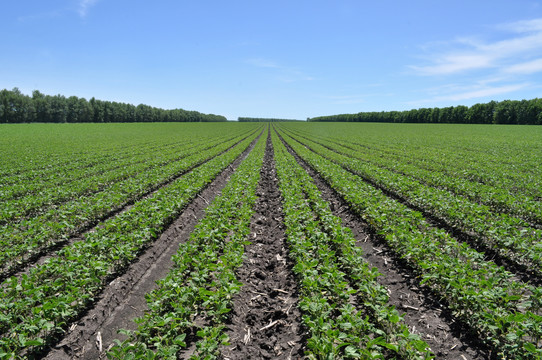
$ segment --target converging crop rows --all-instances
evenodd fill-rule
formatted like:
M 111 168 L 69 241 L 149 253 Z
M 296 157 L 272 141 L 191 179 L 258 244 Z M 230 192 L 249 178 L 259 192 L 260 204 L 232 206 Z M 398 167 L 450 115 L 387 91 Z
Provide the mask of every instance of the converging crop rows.
M 0 149 L 5 155 L 0 161 L 0 359 L 76 358 L 143 359 L 255 358 L 360 359 L 535 359 L 542 358 L 542 132 L 538 129 L 460 125 L 361 124 L 280 122 L 274 123 L 166 124 L 44 124 L 6 126 L 0 141 Z M 393 274 L 400 274 L 404 291 L 390 286 Z M 438 333 L 425 325 L 432 317 L 439 326 Z M 426 305 L 414 307 L 409 301 L 415 296 Z M 129 312 L 133 298 L 142 308 Z M 108 308 L 117 291 L 121 298 Z

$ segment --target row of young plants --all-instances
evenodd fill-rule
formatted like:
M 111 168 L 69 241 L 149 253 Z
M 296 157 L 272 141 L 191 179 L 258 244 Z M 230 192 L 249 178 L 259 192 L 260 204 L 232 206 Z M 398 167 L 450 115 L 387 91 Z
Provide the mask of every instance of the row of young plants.
M 187 143 L 182 146 L 177 145 L 166 148 L 155 149 L 156 153 L 148 151 L 139 156 L 134 156 L 115 163 L 113 167 L 109 164 L 110 169 L 104 168 L 106 166 L 95 166 L 91 169 L 97 173 L 93 175 L 87 173 L 84 177 L 79 173 L 69 174 L 73 178 L 80 178 L 76 181 L 69 181 L 67 178 L 65 183 L 54 186 L 48 186 L 37 193 L 29 190 L 26 196 L 4 201 L 0 214 L 0 224 L 13 223 L 19 220 L 42 214 L 52 207 L 57 208 L 66 202 L 83 198 L 89 198 L 94 194 L 104 191 L 122 181 L 135 177 L 139 174 L 147 172 L 159 167 L 164 167 L 174 162 L 180 161 L 184 158 L 218 146 L 229 141 L 240 140 L 242 136 L 234 137 L 229 136 L 224 138 L 214 138 L 206 141 L 195 143 Z M 43 181 L 46 185 L 50 182 L 52 178 L 48 178 Z M 58 172 L 63 173 L 65 169 L 59 168 Z
M 4 183 L 0 190 L 0 199 L 6 201 L 19 199 L 28 195 L 37 195 L 52 191 L 57 187 L 65 188 L 77 182 L 106 173 L 114 171 L 119 168 L 152 159 L 157 153 L 166 155 L 176 150 L 182 150 L 184 146 L 176 143 L 159 146 L 155 143 L 131 147 L 122 149 L 122 153 L 105 153 L 103 150 L 89 155 L 90 159 L 78 159 L 62 165 L 47 167 L 48 172 L 37 175 L 33 175 L 29 178 L 21 180 L 19 176 L 1 180 Z M 195 144 L 199 143 L 199 140 L 192 143 Z M 7 181 L 14 181 L 9 185 Z
M 512 216 L 520 218 L 535 226 L 542 226 L 542 203 L 524 194 L 513 193 L 509 190 L 461 178 L 455 174 L 451 175 L 435 166 L 424 166 L 427 160 L 420 161 L 408 151 L 396 152 L 375 153 L 372 149 L 368 150 L 365 146 L 355 143 L 336 140 L 328 138 L 311 136 L 310 139 L 337 152 L 409 177 L 426 185 L 449 191 L 454 194 L 464 196 L 471 200 L 487 206 L 494 212 L 501 213 L 506 213 Z M 291 132 L 297 136 L 309 139 L 308 135 L 297 132 Z M 456 161 L 455 169 L 467 167 Z
M 531 227 L 524 221 L 506 214 L 493 212 L 486 206 L 470 201 L 464 197 L 455 195 L 448 191 L 428 186 L 403 175 L 358 159 L 354 151 L 348 151 L 341 149 L 348 155 L 343 155 L 335 149 L 323 146 L 307 138 L 296 136 L 293 138 L 317 153 L 334 162 L 367 181 L 404 200 L 411 206 L 431 214 L 448 225 L 465 233 L 472 234 L 474 239 L 484 246 L 493 250 L 502 256 L 519 264 L 526 266 L 538 275 L 542 277 L 542 231 Z
M 186 243 L 180 244 L 178 252 L 174 256 L 174 266 L 165 278 L 159 281 L 156 289 L 147 295 L 148 310 L 142 318 L 136 319 L 138 326 L 134 332 L 123 332 L 129 336 L 125 341 L 116 340 L 117 345 L 108 352 L 109 359 L 177 359 L 180 353 L 189 346 L 194 350 L 190 357 L 209 359 L 218 357 L 219 346 L 227 343 L 227 337 L 224 332 L 225 322 L 231 309 L 231 301 L 242 285 L 236 278 L 235 271 L 243 262 L 244 247 L 248 241 L 250 233 L 250 224 L 256 199 L 256 190 L 260 175 L 267 139 L 266 130 L 252 151 L 242 162 L 232 175 L 226 186 L 205 211 L 205 217 L 199 222 Z
M 11 224 L 7 224 L 0 227 L 0 245 L 5 249 L 0 254 L 0 267 L 3 273 L 8 273 L 14 268 L 61 242 L 78 233 L 83 229 L 110 215 L 179 176 L 220 154 L 241 141 L 243 139 L 235 138 L 204 150 L 203 149 L 179 160 L 162 166 L 151 167 L 135 176 L 114 184 L 105 190 L 87 197 L 82 197 L 65 203 L 58 207 L 53 207 L 40 216 Z M 248 136 L 255 136 L 254 132 Z
M 4 136 L 0 142 L 0 150 L 4 156 L 0 160 L 0 185 L 0 196 L 5 186 L 29 185 L 53 177 L 72 179 L 71 172 L 76 172 L 83 168 L 89 168 L 106 163 L 114 164 L 132 156 L 147 153 L 156 155 L 162 150 L 172 147 L 183 148 L 185 144 L 193 141 L 198 142 L 221 138 L 227 133 L 231 136 L 236 136 L 254 129 L 255 126 L 236 127 L 232 126 L 225 128 L 225 124 L 218 124 L 214 127 L 206 127 L 204 131 L 199 130 L 201 124 L 70 124 L 56 125 L 34 124 L 25 126 L 11 126 L 2 128 Z
M 186 157 L 236 139 L 240 139 L 247 136 L 249 132 L 238 134 L 231 134 L 227 133 L 220 137 L 213 137 L 201 140 L 192 139 L 181 144 L 171 144 L 167 146 L 159 147 L 154 146 L 141 153 L 113 162 L 100 163 L 90 168 L 81 169 L 81 172 L 73 172 L 67 171 L 63 168 L 57 168 L 57 174 L 63 179 L 62 183 L 55 185 L 57 176 L 50 176 L 42 180 L 40 186 L 46 187 L 38 192 L 29 190 L 26 195 L 15 199 L 5 201 L 0 216 L 0 223 L 13 222 L 22 217 L 37 216 L 44 212 L 51 207 L 56 207 L 70 200 L 90 196 L 101 191 L 105 190 L 119 182 L 133 177 L 157 167 L 162 167 Z
M 152 132 L 148 135 L 152 140 L 139 141 L 135 138 L 132 142 L 116 144 L 114 140 L 111 145 L 100 144 L 89 149 L 84 147 L 79 152 L 75 152 L 76 147 L 69 143 L 54 150 L 42 150 L 47 156 L 39 157 L 34 153 L 15 157 L 16 161 L 12 170 L 16 175 L 0 177 L 0 199 L 6 200 L 20 197 L 27 193 L 37 194 L 60 185 L 65 186 L 75 181 L 116 169 L 122 166 L 146 159 L 161 158 L 177 148 L 180 152 L 188 147 L 209 142 L 218 141 L 227 137 L 232 138 L 250 132 L 251 128 L 239 128 L 220 132 L 204 132 L 188 131 L 176 133 L 165 139 L 161 137 L 154 139 Z M 19 164 L 26 164 L 30 168 L 22 172 Z M 10 169 L 7 163 L 3 169 Z M 18 148 L 22 147 L 14 145 Z
M 159 145 L 153 142 L 149 143 L 135 144 L 112 149 L 97 149 L 84 155 L 71 153 L 67 146 L 68 154 L 59 154 L 55 160 L 55 154 L 48 153 L 49 159 L 44 157 L 28 159 L 24 157 L 16 159 L 24 163 L 26 167 L 16 164 L 10 169 L 7 163 L 4 170 L 13 172 L 0 177 L 3 185 L 0 194 L 0 199 L 8 199 L 20 197 L 27 192 L 36 192 L 45 187 L 39 185 L 54 184 L 61 184 L 72 179 L 76 179 L 82 176 L 91 176 L 97 173 L 94 169 L 106 170 L 133 157 L 138 157 L 146 155 L 157 149 Z M 166 143 L 158 148 L 166 150 L 179 145 L 174 143 Z
M 79 317 L 108 283 L 125 269 L 151 242 L 155 240 L 180 213 L 192 199 L 222 171 L 244 152 L 258 134 L 253 134 L 226 152 L 208 161 L 147 197 L 137 202 L 128 210 L 99 224 L 95 231 L 86 234 L 84 241 L 79 241 L 63 248 L 53 257 L 44 263 L 33 268 L 19 278 L 13 276 L 2 283 L 0 295 L 0 331 L 3 335 L 0 341 L 0 358 L 5 359 L 27 357 L 38 352 L 55 341 L 71 322 Z
M 40 148 L 37 155 L 36 149 L 31 146 L 24 153 L 24 142 L 20 144 L 14 143 L 13 146 L 21 150 L 21 154 L 11 159 L 12 162 L 3 164 L 3 172 L 0 176 L 0 180 L 4 186 L 0 194 L 1 198 L 18 197 L 27 187 L 32 191 L 38 191 L 41 183 L 46 179 L 52 179 L 52 185 L 56 182 L 60 183 L 72 179 L 73 175 L 85 170 L 94 175 L 93 169 L 97 166 L 110 166 L 132 157 L 151 153 L 160 149 L 166 149 L 180 145 L 177 141 L 165 142 L 147 141 L 149 142 L 119 143 L 114 143 L 109 146 L 102 146 L 90 149 L 83 146 L 79 152 L 71 143 L 67 143 L 54 149 Z
M 426 221 L 422 214 L 389 197 L 381 191 L 339 165 L 317 154 L 287 135 L 284 131 L 280 133 L 293 150 L 328 182 L 350 205 L 353 210 L 386 241 L 391 248 L 417 273 L 423 283 L 438 295 L 472 333 L 491 348 L 497 357 L 511 359 L 536 359 L 542 357 L 542 317 L 540 316 L 542 304 L 542 289 L 516 280 L 513 274 L 489 261 L 484 260 L 484 254 L 477 252 L 464 243 L 460 242 L 441 229 L 434 227 Z
M 356 246 L 356 241 L 350 229 L 343 227 L 340 218 L 334 216 L 309 175 L 297 162 L 274 133 L 273 138 L 277 174 L 282 195 L 287 237 L 290 255 L 296 263 L 293 269 L 300 281 L 300 307 L 303 313 L 303 321 L 309 332 L 307 356 L 312 359 L 356 358 L 371 359 L 383 358 L 428 359 L 433 357 L 426 343 L 410 332 L 395 308 L 389 305 L 387 291 L 376 280 L 379 274 L 363 260 L 361 247 Z
M 323 137 L 347 145 L 355 145 L 361 152 L 369 154 L 374 158 L 396 159 L 401 163 L 411 163 L 417 167 L 480 184 L 484 184 L 523 197 L 539 200 L 542 195 L 542 169 L 538 166 L 541 160 L 540 153 L 542 149 L 535 130 L 529 133 L 509 128 L 486 128 L 479 129 L 471 126 L 454 130 L 446 126 L 440 132 L 438 127 L 428 131 L 428 127 L 418 125 L 413 129 L 403 128 L 385 128 L 386 132 L 370 132 L 370 135 L 363 133 L 364 128 L 343 128 L 346 124 L 325 128 L 325 134 L 319 129 L 295 127 L 296 124 L 288 124 L 289 129 L 311 137 L 319 134 Z M 480 132 L 481 129 L 485 136 L 469 134 Z M 406 134 L 397 134 L 401 129 Z M 412 135 L 411 131 L 420 132 Z

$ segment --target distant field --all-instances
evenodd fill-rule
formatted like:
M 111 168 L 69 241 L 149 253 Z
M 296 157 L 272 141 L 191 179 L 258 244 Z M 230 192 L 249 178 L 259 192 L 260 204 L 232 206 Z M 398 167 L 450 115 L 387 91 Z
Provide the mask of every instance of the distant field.
M 0 359 L 19 358 L 108 357 L 112 359 L 216 357 L 325 358 L 501 358 L 536 359 L 542 355 L 542 126 L 278 122 L 271 123 L 0 124 L 0 333 Z M 128 328 L 127 335 L 116 335 L 119 328 Z M 148 287 L 143 295 L 132 289 Z

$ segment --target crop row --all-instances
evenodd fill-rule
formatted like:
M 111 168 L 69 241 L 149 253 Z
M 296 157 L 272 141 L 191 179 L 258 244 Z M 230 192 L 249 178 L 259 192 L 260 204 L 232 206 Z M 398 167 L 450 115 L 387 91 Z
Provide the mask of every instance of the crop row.
M 471 139 L 462 132 L 455 134 L 458 140 L 453 140 L 453 135 L 445 132 L 427 132 L 427 128 L 412 129 L 421 133 L 415 135 L 408 133 L 409 129 L 404 127 L 400 128 L 407 134 L 396 135 L 397 128 L 387 130 L 392 133 L 384 136 L 382 131 L 368 134 L 361 133 L 356 129 L 345 129 L 340 126 L 326 129 L 326 134 L 320 137 L 348 146 L 355 146 L 360 152 L 368 154 L 373 158 L 395 160 L 401 163 L 409 163 L 417 167 L 443 174 L 460 179 L 488 186 L 523 197 L 536 200 L 542 198 L 542 173 L 539 166 L 540 158 L 536 149 L 540 147 L 538 139 L 522 142 L 526 136 L 509 135 L 495 130 L 495 134 L 486 127 L 481 129 L 488 134 L 483 137 L 473 135 Z M 299 134 L 316 136 L 315 129 L 305 129 L 289 126 L 289 130 L 294 130 Z M 468 127 L 469 132 L 476 132 L 476 128 Z M 444 131 L 454 130 L 445 126 Z
M 18 150 L 22 152 L 10 162 L 3 164 L 0 180 L 3 184 L 18 187 L 26 184 L 37 185 L 45 178 L 57 178 L 70 177 L 71 173 L 83 169 L 91 169 L 102 164 L 110 164 L 127 159 L 134 155 L 141 155 L 162 149 L 178 146 L 177 141 L 171 143 L 150 141 L 129 144 L 113 142 L 112 146 L 102 146 L 85 151 L 77 152 L 72 144 L 66 144 L 55 151 L 41 148 L 37 155 L 31 145 L 26 149 L 19 147 Z M 61 174 L 57 173 L 59 168 L 64 170 Z M 8 191 L 8 195 L 14 190 Z
M 94 153 L 91 162 L 86 162 L 81 158 L 72 163 L 57 166 L 48 173 L 37 175 L 32 175 L 27 179 L 8 179 L 15 182 L 9 185 L 6 180 L 2 180 L 4 185 L 2 186 L 0 194 L 0 199 L 5 200 L 16 200 L 24 197 L 28 195 L 38 195 L 51 191 L 55 191 L 56 187 L 64 188 L 72 186 L 81 181 L 117 170 L 117 169 L 154 159 L 158 153 L 160 158 L 168 156 L 174 156 L 175 151 L 183 150 L 187 144 L 188 146 L 195 146 L 203 141 L 193 141 L 190 143 L 181 145 L 174 143 L 161 146 L 145 146 L 123 149 L 122 155 L 118 154 L 102 154 Z
M 488 206 L 493 212 L 506 213 L 523 219 L 537 226 L 542 226 L 542 203 L 524 194 L 511 192 L 509 188 L 505 189 L 465 179 L 457 176 L 457 169 L 461 168 L 456 161 L 455 166 L 456 172 L 450 175 L 443 169 L 436 166 L 424 166 L 423 163 L 435 164 L 427 159 L 418 159 L 407 151 L 399 153 L 391 151 L 380 153 L 369 151 L 362 145 L 343 141 L 333 140 L 329 138 L 311 136 L 310 139 L 324 146 L 342 154 L 409 177 L 426 185 L 449 191 L 456 195 L 464 196 L 471 200 Z M 296 133 L 296 137 L 308 138 L 308 135 Z
M 313 152 L 290 137 L 282 131 L 282 136 L 293 150 L 328 182 L 350 205 L 353 210 L 364 220 L 385 240 L 392 249 L 412 267 L 421 278 L 421 282 L 433 290 L 478 338 L 493 348 L 496 354 L 504 358 L 537 358 L 541 356 L 542 322 L 540 311 L 542 304 L 542 289 L 517 281 L 511 273 L 493 263 L 484 260 L 484 255 L 461 243 L 444 231 L 434 227 L 426 221 L 422 214 L 389 197 L 381 191 L 339 165 Z
M 212 358 L 217 357 L 219 346 L 227 342 L 227 337 L 224 333 L 224 323 L 231 308 L 231 299 L 239 290 L 242 284 L 236 279 L 235 271 L 243 262 L 244 247 L 248 240 L 253 209 L 256 198 L 256 189 L 260 176 L 267 135 L 267 130 L 254 148 L 234 172 L 226 186 L 205 211 L 205 217 L 199 222 L 186 243 L 181 244 L 177 253 L 174 257 L 174 266 L 165 278 L 159 281 L 157 289 L 146 295 L 149 309 L 142 318 L 136 320 L 138 327 L 136 331 L 124 333 L 129 335 L 127 340 L 120 342 L 108 352 L 110 359 L 142 358 L 149 359 L 177 359 L 180 352 L 191 345 L 195 348 L 192 358 Z M 188 339 L 194 344 L 187 344 Z
M 0 227 L 0 244 L 6 249 L 0 253 L 0 266 L 6 274 L 19 263 L 24 262 L 70 236 L 79 232 L 87 226 L 121 209 L 125 206 L 193 168 L 207 161 L 241 141 L 238 137 L 210 148 L 203 150 L 161 167 L 153 167 L 132 177 L 114 184 L 104 191 L 95 194 L 70 201 L 58 207 L 52 208 L 40 216 Z
M 74 185 L 74 183 L 98 175 L 140 162 L 154 161 L 167 158 L 169 153 L 172 159 L 176 151 L 183 151 L 190 147 L 208 143 L 217 142 L 221 139 L 232 138 L 250 132 L 249 128 L 217 134 L 210 134 L 206 137 L 199 134 L 183 134 L 172 142 L 160 141 L 160 140 L 147 143 L 137 143 L 114 150 L 108 149 L 94 149 L 83 156 L 79 154 L 72 154 L 73 149 L 66 147 L 65 151 L 69 154 L 63 156 L 64 163 L 57 164 L 50 160 L 42 165 L 43 169 L 25 172 L 16 176 L 1 178 L 0 199 L 4 200 L 17 199 L 29 193 L 34 195 L 38 195 L 60 186 L 61 188 Z M 22 158 L 18 162 L 25 162 Z
M 334 162 L 367 181 L 404 200 L 410 205 L 429 213 L 452 227 L 473 235 L 475 240 L 498 253 L 502 256 L 530 268 L 538 274 L 542 276 L 542 231 L 531 227 L 524 221 L 506 214 L 494 213 L 486 206 L 470 201 L 464 197 L 455 195 L 448 191 L 428 186 L 403 175 L 358 159 L 352 150 L 345 156 L 334 149 L 323 146 L 307 138 L 300 139 L 298 135 L 295 139 L 319 154 Z
M 111 169 L 107 169 L 102 166 L 93 167 L 94 175 L 90 174 L 86 171 L 82 174 L 76 173 L 70 175 L 80 180 L 70 181 L 56 186 L 50 184 L 51 178 L 39 185 L 46 188 L 37 192 L 28 188 L 25 196 L 14 199 L 4 201 L 0 217 L 0 224 L 11 223 L 24 217 L 40 215 L 53 206 L 57 207 L 67 201 L 89 196 L 104 190 L 117 183 L 157 167 L 162 167 L 177 161 L 194 153 L 198 153 L 232 139 L 213 139 L 206 142 L 190 146 L 186 145 L 182 148 L 174 147 L 167 149 L 160 149 L 160 155 L 158 156 L 147 153 L 142 156 L 138 156 L 118 162 Z M 61 174 L 65 169 L 59 168 L 58 170 Z M 104 165 L 112 165 L 105 163 Z
M 165 130 L 158 127 L 144 128 L 134 128 L 126 124 L 108 125 L 108 129 L 94 127 L 78 129 L 77 125 L 63 130 L 48 127 L 43 129 L 46 133 L 37 132 L 35 137 L 28 138 L 33 132 L 20 131 L 12 133 L 13 138 L 5 144 L 0 144 L 0 148 L 4 155 L 0 161 L 0 185 L 0 197 L 6 191 L 8 195 L 18 188 L 35 187 L 39 189 L 39 185 L 46 179 L 61 183 L 74 179 L 74 175 L 85 169 L 91 172 L 94 167 L 100 167 L 106 164 L 114 165 L 118 162 L 129 160 L 134 156 L 147 155 L 152 156 L 172 148 L 183 149 L 188 143 L 198 143 L 220 138 L 227 134 L 231 137 L 239 136 L 244 132 L 251 131 L 250 127 L 229 128 L 227 132 L 219 126 L 201 131 L 192 125 L 188 124 L 170 129 L 164 123 Z M 50 131 L 56 131 L 53 137 L 48 136 Z M 120 125 L 120 129 L 115 128 Z
M 111 162 L 123 159 L 133 153 L 137 153 L 141 150 L 156 151 L 163 147 L 182 145 L 186 140 L 195 137 L 200 139 L 218 137 L 225 132 L 219 125 L 212 127 L 207 127 L 206 131 L 201 131 L 201 126 L 194 124 L 142 124 L 138 128 L 133 124 L 79 124 L 67 125 L 35 124 L 30 126 L 18 125 L 3 128 L 3 132 L 7 139 L 0 144 L 0 149 L 9 156 L 0 158 L 0 179 L 4 180 L 13 176 L 22 180 L 31 180 L 31 175 L 44 177 L 58 168 L 77 169 L 80 165 L 88 167 L 105 162 Z M 231 129 L 231 133 L 241 129 Z
M 3 282 L 0 297 L 0 331 L 4 333 L 0 341 L 0 358 L 11 358 L 38 352 L 60 335 L 72 320 L 76 319 L 94 300 L 96 296 L 116 274 L 121 273 L 141 252 L 151 242 L 171 223 L 194 197 L 249 146 L 258 134 L 254 134 L 221 155 L 217 156 L 158 190 L 150 196 L 135 203 L 130 209 L 101 223 L 94 232 L 86 234 L 84 241 L 79 241 L 65 247 L 46 262 L 33 268 L 20 278 L 12 277 Z
M 297 262 L 293 269 L 299 279 L 301 291 L 299 305 L 303 313 L 303 321 L 309 332 L 308 347 L 309 357 L 314 359 L 351 358 L 397 358 L 412 359 L 433 358 L 426 343 L 417 336 L 410 333 L 397 311 L 388 304 L 388 296 L 385 288 L 379 285 L 376 280 L 378 273 L 363 260 L 361 251 L 349 229 L 342 227 L 340 219 L 332 215 L 328 204 L 322 200 L 320 193 L 307 173 L 288 152 L 277 136 L 273 134 L 277 173 L 283 200 L 287 239 L 290 249 L 290 256 Z
M 0 199 L 8 199 L 21 197 L 28 192 L 37 192 L 42 189 L 46 189 L 48 185 L 64 184 L 73 180 L 79 179 L 85 176 L 91 176 L 107 170 L 125 162 L 130 162 L 130 159 L 148 156 L 155 151 L 167 151 L 171 148 L 178 147 L 178 144 L 163 144 L 161 147 L 156 144 L 139 144 L 114 151 L 101 149 L 84 156 L 69 154 L 73 157 L 65 157 L 61 158 L 64 162 L 57 163 L 51 159 L 47 163 L 45 158 L 42 165 L 36 164 L 34 158 L 31 163 L 35 166 L 39 166 L 39 169 L 20 169 L 24 172 L 3 176 L 0 181 L 3 183 L 0 194 Z

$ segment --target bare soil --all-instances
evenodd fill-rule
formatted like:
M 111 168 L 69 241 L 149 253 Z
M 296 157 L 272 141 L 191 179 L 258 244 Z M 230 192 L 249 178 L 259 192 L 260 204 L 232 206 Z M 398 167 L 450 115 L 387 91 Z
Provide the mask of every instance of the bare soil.
M 322 194 L 323 199 L 329 202 L 334 215 L 342 219 L 343 225 L 351 229 L 359 246 L 363 249 L 365 261 L 378 269 L 381 274 L 378 281 L 382 285 L 386 287 L 389 295 L 389 303 L 394 306 L 404 317 L 404 321 L 412 332 L 418 334 L 427 342 L 437 359 L 464 360 L 479 360 L 492 358 L 489 351 L 468 334 L 462 325 L 456 322 L 444 303 L 440 302 L 427 288 L 420 284 L 410 268 L 376 235 L 370 231 L 368 225 L 355 214 L 343 198 L 317 173 L 306 163 L 285 143 L 289 151 L 311 176 Z
M 176 252 L 180 244 L 187 241 L 196 224 L 203 218 L 205 209 L 220 192 L 227 183 L 231 175 L 249 152 L 253 149 L 257 139 L 243 153 L 193 200 L 183 212 L 155 242 L 129 267 L 125 273 L 113 280 L 99 296 L 95 305 L 77 321 L 73 323 L 63 339 L 45 355 L 45 359 L 57 360 L 70 359 L 94 359 L 105 358 L 106 352 L 113 344 L 114 339 L 125 339 L 122 335 L 118 334 L 118 330 L 123 329 L 134 330 L 136 326 L 134 319 L 143 315 L 147 307 L 145 295 L 156 287 L 156 281 L 166 276 L 173 264 L 172 257 Z
M 284 229 L 280 192 L 273 157 L 273 149 L 270 137 L 268 137 L 264 161 L 261 171 L 261 176 L 257 191 L 258 198 L 255 207 L 255 211 L 251 223 L 251 244 L 245 247 L 245 258 L 243 264 L 237 271 L 238 279 L 244 284 L 239 294 L 234 297 L 233 308 L 227 330 L 230 340 L 230 345 L 222 348 L 221 352 L 223 359 L 297 359 L 303 357 L 304 342 L 304 331 L 301 322 L 301 314 L 298 308 L 297 283 L 291 269 L 293 265 L 288 255 Z
M 205 162 L 210 160 L 224 153 L 244 140 L 246 137 L 224 151 L 204 161 L 194 165 L 171 178 L 161 183 L 155 185 L 139 196 L 135 196 L 122 205 L 111 209 L 94 220 L 88 221 L 76 227 L 68 239 L 54 239 L 47 243 L 29 252 L 0 268 L 0 281 L 3 281 L 9 277 L 14 276 L 18 277 L 28 273 L 30 269 L 44 263 L 48 259 L 55 256 L 59 250 L 76 242 L 84 240 L 85 234 L 94 231 L 101 222 L 125 212 L 132 208 L 134 203 L 151 196 L 162 188 L 167 186 Z
M 379 184 L 373 180 L 363 175 L 357 174 L 353 171 L 346 169 L 348 171 L 360 177 L 363 181 L 380 190 L 387 196 L 401 203 L 414 211 L 420 212 L 431 226 L 440 228 L 451 234 L 455 238 L 459 241 L 464 242 L 477 251 L 484 254 L 484 260 L 494 262 L 498 265 L 503 267 L 513 274 L 516 280 L 528 283 L 538 287 L 542 285 L 542 279 L 538 267 L 527 261 L 523 261 L 516 258 L 510 258 L 489 245 L 492 241 L 481 239 L 475 232 L 466 231 L 456 226 L 451 225 L 443 218 L 439 217 L 396 193 Z M 337 152 L 336 150 L 328 146 L 320 144 L 331 151 Z M 310 150 L 314 151 L 309 145 L 304 145 Z M 534 228 L 541 228 L 535 225 Z
M 221 348 L 221 359 L 299 359 L 304 357 L 307 334 L 301 322 L 301 315 L 298 305 L 298 292 L 297 281 L 292 271 L 293 263 L 288 254 L 280 193 L 273 156 L 273 147 L 269 135 L 257 193 L 258 197 L 251 223 L 251 243 L 245 246 L 245 260 L 237 272 L 238 278 L 244 285 L 234 298 L 227 329 L 230 345 Z M 227 183 L 230 176 L 252 148 L 254 144 L 223 172 L 185 209 L 180 217 L 120 276 L 111 282 L 84 316 L 74 322 L 64 338 L 44 356 L 48 359 L 103 359 L 115 338 L 124 339 L 117 333 L 119 329 L 135 329 L 134 318 L 142 316 L 147 307 L 144 295 L 155 288 L 157 280 L 165 277 L 172 265 L 171 258 L 181 243 L 187 241 L 195 226 L 204 215 L 204 210 Z M 388 290 L 390 301 L 404 317 L 405 322 L 413 333 L 417 333 L 429 344 L 437 359 L 479 360 L 492 358 L 490 352 L 470 336 L 463 325 L 456 322 L 445 304 L 428 289 L 421 285 L 411 269 L 351 210 L 346 202 L 314 171 L 287 146 L 289 150 L 312 177 L 334 214 L 342 219 L 343 225 L 351 229 L 368 262 L 380 271 L 379 282 Z M 191 352 L 184 352 L 180 357 L 187 358 Z

